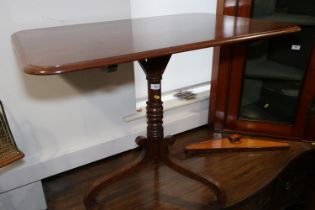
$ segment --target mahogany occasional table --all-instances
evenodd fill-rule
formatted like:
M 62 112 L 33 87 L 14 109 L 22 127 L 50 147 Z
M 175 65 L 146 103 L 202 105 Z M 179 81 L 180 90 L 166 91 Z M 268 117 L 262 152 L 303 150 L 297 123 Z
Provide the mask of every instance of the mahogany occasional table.
M 163 127 L 163 109 L 161 97 L 161 81 L 163 73 L 170 59 L 172 54 L 182 52 L 221 45 L 225 45 L 296 32 L 301 29 L 295 25 L 262 20 L 255 20 L 238 17 L 203 14 L 185 14 L 147 18 L 84 24 L 28 30 L 15 33 L 12 37 L 13 43 L 18 61 L 24 71 L 29 74 L 40 75 L 48 75 L 87 70 L 91 68 L 109 66 L 134 61 L 138 61 L 144 70 L 148 83 L 147 122 L 147 137 L 138 137 L 136 141 L 138 145 L 144 148 L 140 156 L 132 163 L 100 181 L 96 182 L 86 194 L 84 202 L 87 209 L 96 209 L 100 207 L 95 199 L 98 192 L 105 187 L 137 169 L 141 163 L 151 161 L 162 162 L 179 173 L 205 184 L 215 193 L 220 206 L 225 207 L 226 197 L 217 181 L 192 171 L 186 168 L 168 154 L 168 146 L 175 140 L 170 136 L 164 138 Z

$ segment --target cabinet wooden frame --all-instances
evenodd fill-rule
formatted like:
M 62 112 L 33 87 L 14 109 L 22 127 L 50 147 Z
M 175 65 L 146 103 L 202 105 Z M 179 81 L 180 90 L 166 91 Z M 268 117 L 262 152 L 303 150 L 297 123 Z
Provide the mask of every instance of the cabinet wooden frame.
M 238 114 L 240 106 L 241 95 L 246 58 L 246 43 L 229 46 L 214 47 L 214 56 L 213 69 L 211 81 L 210 103 L 208 123 L 210 128 L 220 132 L 225 131 L 260 135 L 293 139 L 302 139 L 315 140 L 315 119 L 314 115 L 310 114 L 310 108 L 314 105 L 315 89 L 315 85 L 314 81 L 315 75 L 315 50 L 314 45 L 308 68 L 305 74 L 304 79 L 299 98 L 298 107 L 296 114 L 296 120 L 294 124 L 288 124 L 273 122 L 267 122 L 263 121 L 238 119 Z M 217 14 L 232 15 L 246 17 L 251 17 L 253 0 L 223 0 L 217 3 Z

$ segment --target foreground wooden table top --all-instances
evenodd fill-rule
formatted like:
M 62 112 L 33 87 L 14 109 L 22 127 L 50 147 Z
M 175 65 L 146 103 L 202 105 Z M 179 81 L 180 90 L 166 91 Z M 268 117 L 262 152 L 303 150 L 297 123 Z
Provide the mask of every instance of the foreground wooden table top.
M 215 46 L 235 43 L 243 41 L 284 34 L 299 31 L 299 27 L 292 24 L 278 23 L 272 21 L 258 20 L 253 20 L 246 18 L 205 14 L 187 14 L 183 15 L 175 15 L 147 18 L 115 21 L 94 23 L 74 25 L 31 30 L 27 30 L 15 33 L 12 37 L 14 47 L 20 64 L 26 73 L 33 74 L 58 74 L 66 72 L 81 70 L 89 68 L 105 66 L 167 55 L 187 51 Z
M 271 182 L 294 160 L 313 150 L 313 146 L 307 143 L 297 142 L 290 142 L 290 149 L 286 150 L 243 152 L 211 153 L 206 155 L 186 157 L 184 154 L 185 145 L 202 140 L 208 139 L 212 137 L 212 133 L 204 127 L 175 136 L 177 140 L 175 144 L 170 149 L 171 154 L 173 155 L 189 168 L 193 170 L 214 178 L 219 181 L 227 196 L 227 205 L 230 206 L 238 203 L 252 196 Z M 172 210 L 176 209 L 181 210 L 218 210 L 219 208 L 210 208 L 210 206 L 216 199 L 215 195 L 204 185 L 179 174 L 162 164 L 158 167 L 153 164 L 149 164 L 144 167 L 142 167 L 133 175 L 110 186 L 101 193 L 98 198 L 104 205 L 102 209 L 114 210 L 129 209 L 134 209 L 149 210 L 155 209 Z M 82 201 L 83 195 L 88 186 L 97 179 L 118 169 L 134 159 L 137 155 L 137 151 L 131 151 L 123 154 L 108 158 L 99 162 L 57 176 L 44 181 L 44 185 L 49 209 L 54 210 L 74 209 L 79 210 L 84 209 Z
M 280 35 L 299 31 L 300 27 L 290 24 L 259 20 L 254 20 L 245 18 L 204 14 L 191 14 L 189 15 L 177 15 L 96 23 L 30 30 L 18 32 L 12 36 L 13 44 L 19 62 L 25 73 L 41 75 L 58 74 L 118 64 L 133 61 L 139 61 L 148 81 L 147 124 L 147 137 L 141 136 L 137 137 L 136 142 L 143 149 L 140 155 L 132 162 L 100 180 L 96 181 L 86 193 L 84 200 L 86 208 L 95 210 L 100 208 L 101 203 L 96 199 L 101 191 L 108 187 L 112 193 L 106 197 L 109 202 L 113 202 L 117 199 L 121 199 L 121 195 L 112 196 L 117 188 L 112 188 L 118 180 L 138 171 L 138 167 L 144 164 L 151 167 L 151 172 L 158 173 L 163 163 L 176 172 L 206 185 L 216 196 L 216 204 L 226 208 L 231 203 L 228 199 L 223 185 L 212 177 L 206 177 L 199 173 L 200 169 L 194 170 L 188 168 L 170 155 L 169 146 L 176 140 L 170 136 L 164 136 L 163 127 L 163 109 L 161 97 L 161 79 L 172 54 L 220 45 L 225 45 Z M 219 162 L 215 161 L 204 166 L 211 168 Z M 148 185 L 160 184 L 154 180 Z M 154 203 L 160 200 L 158 193 Z M 126 207 L 121 209 L 131 209 Z M 129 196 L 125 198 L 129 200 Z

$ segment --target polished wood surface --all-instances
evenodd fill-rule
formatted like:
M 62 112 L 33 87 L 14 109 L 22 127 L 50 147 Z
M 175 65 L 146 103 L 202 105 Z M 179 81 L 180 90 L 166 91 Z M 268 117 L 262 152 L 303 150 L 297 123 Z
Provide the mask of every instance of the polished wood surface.
M 220 46 L 214 47 L 213 54 L 213 61 L 211 79 L 211 86 L 209 104 L 209 109 L 208 124 L 211 129 L 218 130 L 223 130 L 224 127 L 226 114 L 225 115 L 226 99 L 228 92 L 228 88 L 229 84 L 227 80 L 223 78 L 228 78 L 229 74 L 230 67 L 230 63 L 229 61 L 231 56 L 231 52 L 232 46 L 226 45 L 228 46 Z M 216 13 L 222 15 L 236 16 L 240 7 L 236 7 L 237 1 L 235 0 L 223 0 L 217 2 L 217 8 Z
M 303 125 L 307 127 L 305 135 L 307 139 L 314 141 L 315 141 L 315 84 L 314 80 L 315 76 L 315 42 L 313 48 L 312 56 L 310 59 L 309 69 L 305 78 L 304 87 L 303 87 L 305 90 L 302 97 L 306 99 L 306 103 L 301 104 L 305 108 L 302 110 L 306 110 L 307 118 L 307 124 Z
M 290 33 L 300 31 L 299 27 L 291 24 L 281 23 L 271 21 L 253 20 L 245 18 L 205 14 L 187 14 L 183 15 L 175 15 L 147 18 L 94 23 L 38 29 L 28 30 L 17 32 L 12 37 L 14 48 L 20 64 L 26 73 L 43 75 L 50 74 L 57 74 L 96 67 L 100 67 L 172 54 L 192 50 L 256 39 Z
M 286 150 L 229 152 L 225 153 L 211 153 L 206 155 L 194 156 L 187 156 L 184 154 L 185 146 L 192 143 L 196 143 L 204 139 L 208 139 L 213 138 L 213 134 L 206 128 L 200 128 L 187 132 L 174 136 L 177 140 L 169 152 L 184 165 L 193 170 L 208 176 L 214 177 L 221 185 L 227 196 L 227 206 L 232 206 L 227 209 L 240 210 L 259 210 L 254 208 L 247 208 L 238 206 L 242 201 L 246 201 L 262 189 L 264 189 L 290 165 L 292 161 L 297 160 L 313 150 L 313 146 L 307 143 L 297 142 L 290 142 L 290 149 Z M 102 204 L 102 209 L 117 210 L 126 209 L 185 210 L 219 210 L 219 207 L 212 206 L 216 200 L 216 195 L 204 185 L 175 172 L 163 164 L 154 165 L 156 164 L 147 163 L 142 165 L 137 172 L 133 176 L 129 176 L 105 189 L 98 195 L 97 199 Z M 59 210 L 70 209 L 83 210 L 84 206 L 82 201 L 84 193 L 93 182 L 119 169 L 133 161 L 139 154 L 140 150 L 134 150 L 101 161 L 48 179 L 43 182 L 49 210 Z M 298 177 L 299 170 L 295 168 L 294 173 L 290 171 L 290 176 Z M 284 197 L 290 194 L 289 191 L 284 189 L 284 195 L 280 193 L 280 197 Z M 281 177 L 283 184 L 287 189 L 286 179 Z M 305 167 L 303 162 L 298 162 L 298 165 Z M 268 193 L 269 198 L 273 199 L 272 194 Z M 297 185 L 302 185 L 302 179 Z M 266 190 L 270 190 L 268 186 Z M 292 190 L 295 190 L 292 185 Z
M 203 140 L 202 142 L 188 145 L 185 148 L 186 152 L 191 152 L 189 153 L 198 152 L 207 152 L 233 150 L 256 150 L 277 149 L 288 149 L 290 145 L 286 142 L 272 141 L 259 138 L 247 137 L 243 137 L 238 140 L 232 141 L 229 137 L 225 137 L 223 138 L 208 140 Z

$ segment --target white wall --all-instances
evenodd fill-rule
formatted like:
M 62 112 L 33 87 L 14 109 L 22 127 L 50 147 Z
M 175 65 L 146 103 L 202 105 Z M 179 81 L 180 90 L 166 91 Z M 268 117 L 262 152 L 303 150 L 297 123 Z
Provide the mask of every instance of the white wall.
M 173 55 L 165 73 L 163 79 L 163 92 L 168 91 L 195 84 L 210 81 L 211 77 L 212 59 L 212 48 L 210 49 L 205 49 Z M 131 16 L 134 18 L 156 16 L 189 13 L 216 13 L 216 0 L 141 0 L 131 0 Z M 147 95 L 146 90 L 142 87 L 146 86 L 145 76 L 141 72 L 139 64 L 135 63 L 136 98 L 142 98 Z
M 130 18 L 130 4 L 129 0 L 29 0 L 2 0 L 0 4 L 0 28 L 1 32 L 0 39 L 0 98 L 4 103 L 15 139 L 19 147 L 26 155 L 25 159 L 12 166 L 0 170 L 0 192 L 10 189 L 12 184 L 22 182 L 23 177 L 14 177 L 17 172 L 23 168 L 58 157 L 58 156 L 91 146 L 100 142 L 109 141 L 127 133 L 126 125 L 120 118 L 135 111 L 134 87 L 132 68 L 132 64 L 125 64 L 120 66 L 117 73 L 109 74 L 96 70 L 60 76 L 32 76 L 24 74 L 18 67 L 12 48 L 10 37 L 14 32 L 24 29 L 78 23 Z M 69 168 L 74 165 L 68 163 Z M 54 171 L 53 167 L 50 171 Z
M 27 185 L 12 191 L 5 193 L 0 194 L 0 209 L 3 210 L 46 210 L 47 208 L 46 202 L 41 182 L 39 181 Z

